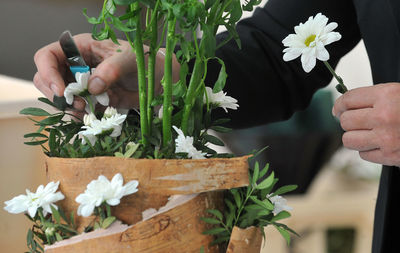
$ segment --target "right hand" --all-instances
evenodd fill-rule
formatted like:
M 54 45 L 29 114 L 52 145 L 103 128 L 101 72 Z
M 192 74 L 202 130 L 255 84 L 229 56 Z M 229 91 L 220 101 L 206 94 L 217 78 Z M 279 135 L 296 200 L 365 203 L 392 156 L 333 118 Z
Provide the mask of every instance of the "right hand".
M 114 44 L 111 40 L 99 41 L 93 40 L 90 34 L 82 34 L 74 36 L 74 40 L 86 63 L 91 67 L 97 67 L 89 80 L 88 87 L 90 93 L 96 95 L 107 91 L 110 98 L 110 106 L 129 109 L 134 107 L 138 107 L 137 72 L 136 61 L 135 55 L 127 41 L 119 40 L 120 45 Z M 46 97 L 52 100 L 54 95 L 63 96 L 66 85 L 74 80 L 67 64 L 66 58 L 58 41 L 39 49 L 33 58 L 38 70 L 34 77 L 34 84 Z M 160 93 L 161 88 L 160 81 L 163 75 L 164 54 L 160 53 L 157 55 L 156 76 L 156 93 Z M 78 110 L 84 111 L 85 103 L 81 98 L 75 97 L 73 106 Z M 149 48 L 144 48 L 146 52 Z

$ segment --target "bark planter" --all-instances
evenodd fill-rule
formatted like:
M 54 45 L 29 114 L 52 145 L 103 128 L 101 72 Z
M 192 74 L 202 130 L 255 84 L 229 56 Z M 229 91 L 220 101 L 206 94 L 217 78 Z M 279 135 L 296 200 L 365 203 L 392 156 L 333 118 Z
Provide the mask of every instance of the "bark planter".
M 249 227 L 245 229 L 242 229 L 238 227 L 234 227 L 231 236 L 226 253 L 238 253 L 242 252 L 251 253 L 259 253 L 261 249 L 262 241 L 262 234 L 259 227 Z
M 65 199 L 58 203 L 66 213 L 75 212 L 76 222 L 79 232 L 92 221 L 93 217 L 84 218 L 76 215 L 78 205 L 75 201 L 76 197 L 86 189 L 86 185 L 101 174 L 110 179 L 117 173 L 121 173 L 125 182 L 132 180 L 139 180 L 138 192 L 122 199 L 121 204 L 113 208 L 113 215 L 124 224 L 116 223 L 106 230 L 98 230 L 57 243 L 45 249 L 48 253 L 75 252 L 94 252 L 98 253 L 107 252 L 161 252 L 200 252 L 201 245 L 205 247 L 205 252 L 221 252 L 217 247 L 207 247 L 214 238 L 201 234 L 209 227 L 199 218 L 207 216 L 206 209 L 221 208 L 223 204 L 223 199 L 220 190 L 248 186 L 248 156 L 226 159 L 209 159 L 193 160 L 171 159 L 166 160 L 132 159 L 112 157 L 78 158 L 46 158 L 46 173 L 49 181 L 60 181 L 59 189 L 65 195 Z

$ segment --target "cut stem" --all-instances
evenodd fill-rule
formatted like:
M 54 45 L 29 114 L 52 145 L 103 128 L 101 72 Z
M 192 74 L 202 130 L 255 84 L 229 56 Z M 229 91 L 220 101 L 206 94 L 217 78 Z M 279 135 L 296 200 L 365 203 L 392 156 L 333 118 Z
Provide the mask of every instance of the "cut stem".
M 153 112 L 153 108 L 151 104 L 153 100 L 154 96 L 155 88 L 155 70 L 157 50 L 158 30 L 158 25 L 157 20 L 158 12 L 157 8 L 160 1 L 157 1 L 155 9 L 151 12 L 151 21 L 150 25 L 151 33 L 151 38 L 149 55 L 148 62 L 148 86 L 147 109 L 147 117 L 149 129 L 149 135 L 151 135 L 152 126 Z
M 141 20 L 140 15 L 135 15 L 134 20 L 136 27 L 136 35 L 134 41 L 134 50 L 136 55 L 137 69 L 138 81 L 139 95 L 140 117 L 141 132 L 142 142 L 144 146 L 147 146 L 149 142 L 147 138 L 148 138 L 149 134 L 149 129 L 147 117 L 147 106 L 146 83 L 146 75 L 144 53 L 142 37 Z M 131 8 L 135 11 L 139 12 L 140 8 L 139 3 L 137 2 L 132 4 L 131 3 Z
M 163 146 L 167 145 L 172 142 L 172 123 L 171 121 L 173 108 L 172 103 L 172 62 L 173 52 L 175 45 L 175 32 L 176 18 L 171 18 L 172 14 L 168 13 L 168 28 L 167 35 L 166 50 L 164 68 L 164 78 L 162 84 L 164 89 L 163 106 Z
M 336 74 L 336 73 L 329 63 L 327 61 L 323 61 L 325 65 L 338 82 L 340 84 L 337 84 L 335 88 L 336 88 L 339 93 L 343 94 L 348 91 L 347 87 L 345 86 L 342 78 Z

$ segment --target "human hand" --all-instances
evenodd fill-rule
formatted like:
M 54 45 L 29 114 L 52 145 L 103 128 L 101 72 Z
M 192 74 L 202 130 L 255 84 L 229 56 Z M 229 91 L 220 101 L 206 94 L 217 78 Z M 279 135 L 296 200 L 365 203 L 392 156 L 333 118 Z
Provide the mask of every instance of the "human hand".
M 368 87 L 364 87 L 351 90 L 347 92 L 336 100 L 332 111 L 333 115 L 339 118 L 342 128 L 346 131 L 343 135 L 342 140 L 344 146 L 350 149 L 359 151 L 360 157 L 363 159 L 371 162 L 394 166 L 400 166 L 400 83 L 386 83 Z
M 82 34 L 74 36 L 74 40 L 83 57 L 88 65 L 96 68 L 89 80 L 88 85 L 89 92 L 94 95 L 100 94 L 106 91 L 110 98 L 110 105 L 119 108 L 128 108 L 138 107 L 137 76 L 136 58 L 128 42 L 119 40 L 120 45 L 114 44 L 111 40 L 101 41 L 93 40 L 90 34 Z M 34 84 L 47 98 L 52 99 L 54 95 L 63 96 L 65 86 L 74 80 L 67 64 L 66 58 L 58 42 L 55 42 L 42 48 L 36 53 L 34 58 L 38 71 L 34 77 Z M 160 83 L 163 73 L 164 54 L 157 54 L 156 77 L 156 92 L 159 93 L 161 89 Z M 83 110 L 85 106 L 83 99 L 75 97 L 73 106 L 79 110 Z M 146 46 L 145 52 L 149 50 Z

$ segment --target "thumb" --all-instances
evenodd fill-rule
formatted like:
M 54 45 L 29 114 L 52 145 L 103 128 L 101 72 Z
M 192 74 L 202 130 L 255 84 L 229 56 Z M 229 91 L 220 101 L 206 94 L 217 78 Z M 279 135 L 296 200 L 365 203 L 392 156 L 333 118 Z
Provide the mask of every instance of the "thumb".
M 89 81 L 88 85 L 88 89 L 90 93 L 95 95 L 100 94 L 108 90 L 114 84 L 126 79 L 126 75 L 136 75 L 137 73 L 136 59 L 133 53 L 117 52 L 111 56 L 107 58 L 97 66 L 94 72 Z

